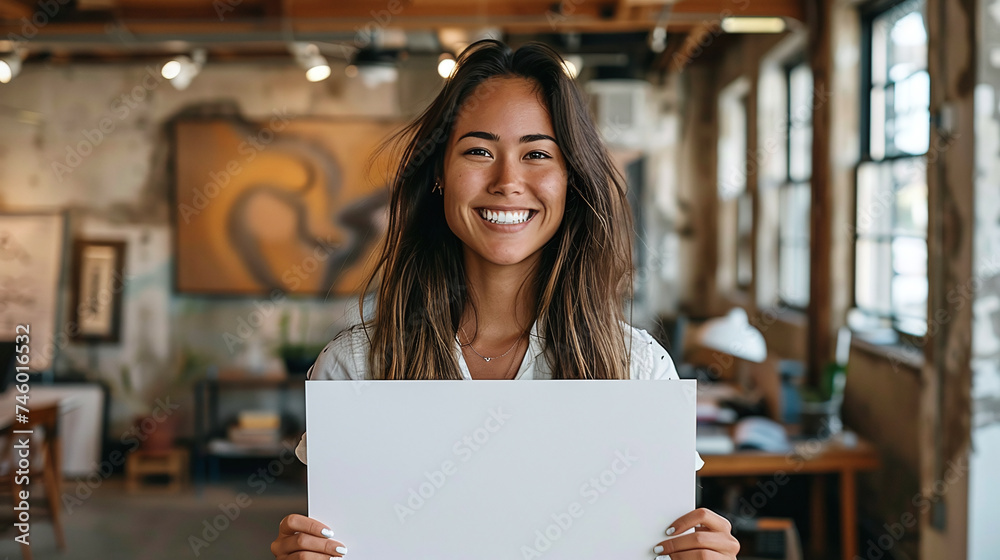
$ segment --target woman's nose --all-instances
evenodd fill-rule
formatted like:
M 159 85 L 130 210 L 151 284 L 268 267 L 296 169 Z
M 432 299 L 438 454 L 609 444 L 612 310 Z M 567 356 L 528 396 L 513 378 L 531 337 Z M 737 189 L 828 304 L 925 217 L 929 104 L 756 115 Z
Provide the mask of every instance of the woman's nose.
M 505 158 L 497 162 L 497 170 L 495 179 L 491 187 L 490 193 L 508 195 L 522 192 L 524 187 L 523 182 L 524 178 L 519 167 L 519 161 L 515 160 L 511 162 L 511 158 Z

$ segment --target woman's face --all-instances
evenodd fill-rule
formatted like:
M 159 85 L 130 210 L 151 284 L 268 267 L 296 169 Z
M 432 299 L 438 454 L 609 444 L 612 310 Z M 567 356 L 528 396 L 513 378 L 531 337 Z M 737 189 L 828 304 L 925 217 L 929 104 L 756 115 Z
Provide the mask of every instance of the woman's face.
M 563 219 L 567 190 L 566 165 L 558 145 L 547 108 L 529 80 L 522 78 L 493 78 L 481 84 L 465 101 L 456 119 L 446 151 L 442 181 L 445 216 L 450 229 L 463 242 L 467 266 L 472 258 L 498 265 L 531 264 L 536 261 L 544 244 L 553 237 Z

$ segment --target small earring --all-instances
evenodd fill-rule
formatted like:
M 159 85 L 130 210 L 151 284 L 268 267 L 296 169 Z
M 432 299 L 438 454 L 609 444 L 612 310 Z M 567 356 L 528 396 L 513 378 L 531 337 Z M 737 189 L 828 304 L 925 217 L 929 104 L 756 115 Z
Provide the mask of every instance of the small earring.
M 440 183 L 440 181 L 435 181 L 434 185 L 432 189 L 432 192 L 439 192 L 437 193 L 443 195 L 443 188 Z

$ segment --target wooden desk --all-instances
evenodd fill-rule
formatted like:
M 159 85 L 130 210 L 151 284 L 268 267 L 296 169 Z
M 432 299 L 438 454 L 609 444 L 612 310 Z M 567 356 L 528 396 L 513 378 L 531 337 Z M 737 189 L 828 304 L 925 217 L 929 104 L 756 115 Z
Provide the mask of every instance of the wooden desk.
M 858 538 L 857 517 L 856 472 L 877 469 L 880 465 L 878 453 L 870 443 L 859 438 L 853 446 L 845 445 L 843 435 L 825 440 L 814 439 L 793 443 L 793 450 L 786 453 L 775 453 L 752 451 L 740 451 L 729 454 L 715 455 L 703 454 L 705 465 L 697 474 L 704 477 L 745 476 L 787 476 L 805 474 L 839 474 L 841 482 L 841 555 L 844 560 L 853 560 L 857 554 Z M 820 555 L 825 551 L 825 530 L 823 526 L 823 476 L 816 476 L 812 478 L 810 523 L 812 528 L 811 548 L 812 557 Z

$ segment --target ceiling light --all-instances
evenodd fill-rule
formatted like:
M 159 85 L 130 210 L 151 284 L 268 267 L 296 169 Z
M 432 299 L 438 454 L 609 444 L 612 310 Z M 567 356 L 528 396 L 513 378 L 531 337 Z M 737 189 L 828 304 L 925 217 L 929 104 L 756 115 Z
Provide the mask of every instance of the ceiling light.
M 447 79 L 451 77 L 457 65 L 456 61 L 452 55 L 448 53 L 443 53 L 439 58 L 439 62 L 437 68 L 438 74 L 443 78 Z
M 306 77 L 309 82 L 318 82 L 327 79 L 331 74 L 331 70 L 328 64 L 320 64 L 322 65 L 317 65 L 310 68 L 306 71 Z
M 4 84 L 8 83 L 19 74 L 22 67 L 22 61 L 21 54 L 17 52 L 13 52 L 2 56 L 0 56 L 0 83 Z
M 201 70 L 205 63 L 207 56 L 205 49 L 195 49 L 190 56 L 182 55 L 175 58 L 164 64 L 161 69 L 161 75 L 169 81 L 178 90 L 183 90 L 187 88 L 193 79 Z
M 311 82 L 318 82 L 327 79 L 331 74 L 331 69 L 327 60 L 320 52 L 316 44 L 297 42 L 291 44 L 289 48 L 298 64 L 306 70 L 306 78 Z
M 349 77 L 359 77 L 366 87 L 373 88 L 381 84 L 392 83 L 398 79 L 398 70 L 396 66 L 396 53 L 389 51 L 382 51 L 371 49 L 361 49 L 355 55 L 352 63 L 346 70 Z
M 649 40 L 650 48 L 653 52 L 660 53 L 664 51 L 666 47 L 667 29 L 663 26 L 656 26 L 650 34 Z
M 180 60 L 175 59 L 164 64 L 161 70 L 161 75 L 168 80 L 172 80 L 180 74 L 183 67 Z
M 569 77 L 574 79 L 577 77 L 582 66 L 582 56 L 574 55 L 565 56 L 562 65 L 564 71 Z
M 780 33 L 786 30 L 786 25 L 784 19 L 779 17 L 727 17 L 722 20 L 721 25 L 723 30 L 728 33 Z

